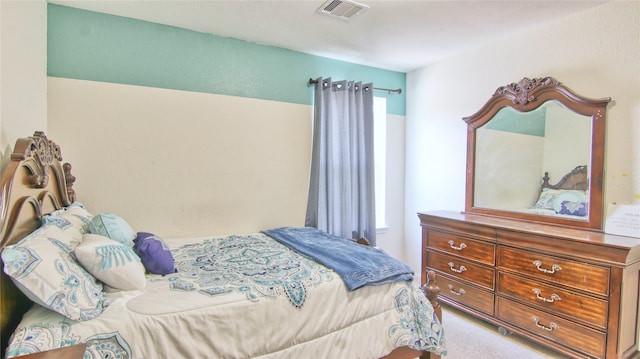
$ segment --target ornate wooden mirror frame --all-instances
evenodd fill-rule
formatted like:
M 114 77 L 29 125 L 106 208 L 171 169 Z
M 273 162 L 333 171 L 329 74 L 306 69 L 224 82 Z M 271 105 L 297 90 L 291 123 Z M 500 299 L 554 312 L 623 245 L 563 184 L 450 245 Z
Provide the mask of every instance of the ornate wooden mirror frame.
M 607 98 L 597 99 L 589 99 L 577 95 L 552 77 L 530 79 L 525 77 L 520 82 L 499 87 L 485 105 L 476 113 L 463 119 L 467 124 L 467 159 L 465 212 L 470 213 L 552 224 L 601 231 L 603 218 L 603 187 L 604 153 L 606 108 L 611 99 Z M 588 212 L 586 217 L 582 219 L 575 219 L 570 216 L 559 216 L 534 214 L 523 211 L 506 210 L 489 206 L 476 206 L 474 196 L 476 173 L 476 152 L 477 140 L 476 135 L 477 129 L 488 123 L 502 109 L 509 107 L 521 113 L 527 113 L 541 107 L 546 101 L 555 101 L 568 110 L 591 119 L 590 156 L 586 168 L 588 184 Z M 540 175 L 540 185 L 544 175 L 544 171 Z

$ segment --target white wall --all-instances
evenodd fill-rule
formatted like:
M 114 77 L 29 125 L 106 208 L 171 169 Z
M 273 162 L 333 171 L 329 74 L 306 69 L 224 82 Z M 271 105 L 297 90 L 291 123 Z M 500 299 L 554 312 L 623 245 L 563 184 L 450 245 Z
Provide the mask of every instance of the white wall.
M 547 110 L 547 117 L 544 140 L 544 158 L 542 168 L 550 174 L 550 183 L 555 184 L 560 180 L 562 175 L 568 173 L 579 165 L 587 165 L 590 163 L 591 143 L 591 118 L 575 113 L 568 113 L 565 109 L 558 107 L 549 107 Z M 564 153 L 559 157 L 557 153 Z M 570 151 L 567 149 L 574 149 Z
M 135 230 L 152 232 L 164 237 L 202 236 L 236 233 L 250 233 L 277 226 L 304 226 L 310 160 L 312 107 L 304 105 L 239 97 L 50 77 L 49 82 L 49 137 L 59 143 L 65 157 L 73 166 L 73 173 L 78 179 L 75 188 L 81 201 L 94 213 L 111 212 L 123 217 Z
M 0 151 L 0 168 L 4 168 L 17 138 L 33 134 L 34 129 L 46 130 L 47 119 L 46 114 L 47 100 L 46 93 L 47 9 L 45 0 L 20 1 L 2 0 L 0 4 Z
M 475 176 L 474 199 L 474 205 L 480 207 L 519 211 L 530 207 L 535 203 L 538 196 L 541 174 L 547 168 L 542 165 L 544 141 L 543 137 L 479 128 L 476 131 L 476 152 L 484 155 L 476 157 L 475 171 L 483 176 Z M 531 189 L 524 192 L 523 189 Z
M 407 74 L 407 121 L 405 253 L 404 260 L 417 271 L 421 266 L 421 229 L 415 212 L 443 209 L 457 211 L 464 210 L 466 152 L 466 124 L 461 119 L 476 112 L 489 98 L 497 88 L 526 77 L 530 78 L 551 76 L 562 82 L 580 95 L 593 98 L 612 97 L 615 102 L 608 107 L 606 150 L 605 202 L 640 203 L 640 1 L 615 1 L 521 33 L 507 34 L 505 38 Z

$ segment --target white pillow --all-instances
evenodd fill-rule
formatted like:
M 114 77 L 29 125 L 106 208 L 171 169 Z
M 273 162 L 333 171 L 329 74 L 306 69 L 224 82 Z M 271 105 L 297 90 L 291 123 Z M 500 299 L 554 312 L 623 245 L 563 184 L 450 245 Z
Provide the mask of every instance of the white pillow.
M 123 290 L 144 290 L 146 284 L 145 275 L 145 269 L 140 259 L 131 247 L 114 240 L 101 235 L 93 234 L 85 234 L 81 243 L 75 250 L 75 254 L 80 264 L 89 272 L 105 284 L 113 288 Z
M 553 210 L 553 201 L 555 197 L 561 191 L 559 190 L 544 188 L 540 194 L 533 208 Z
M 73 254 L 71 234 L 54 225 L 45 225 L 26 237 L 16 244 L 5 247 L 1 254 L 4 265 L 4 271 L 24 294 L 34 302 L 51 309 L 73 320 L 88 320 L 99 316 L 108 304 L 103 296 L 103 285 L 77 263 Z

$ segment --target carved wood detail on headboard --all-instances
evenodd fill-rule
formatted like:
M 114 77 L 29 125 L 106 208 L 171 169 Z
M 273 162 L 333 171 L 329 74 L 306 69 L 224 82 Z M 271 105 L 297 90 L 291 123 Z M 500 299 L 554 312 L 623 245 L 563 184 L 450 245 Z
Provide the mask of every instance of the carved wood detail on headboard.
M 70 204 L 75 200 L 75 193 L 72 187 L 76 179 L 70 172 L 71 168 L 70 164 L 61 165 L 62 158 L 60 147 L 55 143 L 47 138 L 43 132 L 36 131 L 33 136 L 17 140 L 10 160 L 3 173 L 0 191 L 0 246 L 10 244 L 19 236 L 23 236 L 39 226 L 39 221 L 43 215 L 54 210 Z M 32 217 L 28 217 L 23 213 L 30 206 L 34 213 Z
M 55 143 L 47 138 L 43 132 L 36 131 L 33 136 L 17 140 L 9 162 L 3 171 L 0 186 L 0 249 L 17 242 L 36 229 L 41 225 L 42 216 L 72 203 L 75 199 L 75 193 L 72 187 L 76 179 L 70 172 L 71 168 L 69 164 L 61 164 L 62 158 L 60 147 Z M 33 304 L 15 286 L 5 274 L 0 272 L 0 342 L 2 350 L 0 355 L 4 356 L 8 339 L 24 313 Z
M 49 169 L 55 160 L 61 161 L 62 158 L 59 146 L 52 141 L 47 139 L 46 135 L 42 132 L 36 131 L 32 137 L 24 138 L 18 140 L 11 155 L 11 161 L 25 161 L 25 165 L 32 171 L 29 177 L 29 184 L 36 188 L 45 188 L 49 180 Z

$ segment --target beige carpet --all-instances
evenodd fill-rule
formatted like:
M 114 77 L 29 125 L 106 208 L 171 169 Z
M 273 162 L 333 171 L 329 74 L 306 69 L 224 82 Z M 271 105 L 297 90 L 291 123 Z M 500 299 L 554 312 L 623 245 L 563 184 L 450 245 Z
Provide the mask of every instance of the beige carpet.
M 505 336 L 499 333 L 497 327 L 472 317 L 459 311 L 443 305 L 443 323 L 447 345 L 448 354 L 443 359 L 543 359 L 551 358 L 556 359 L 564 359 L 568 357 L 532 343 L 517 335 L 513 334 Z

